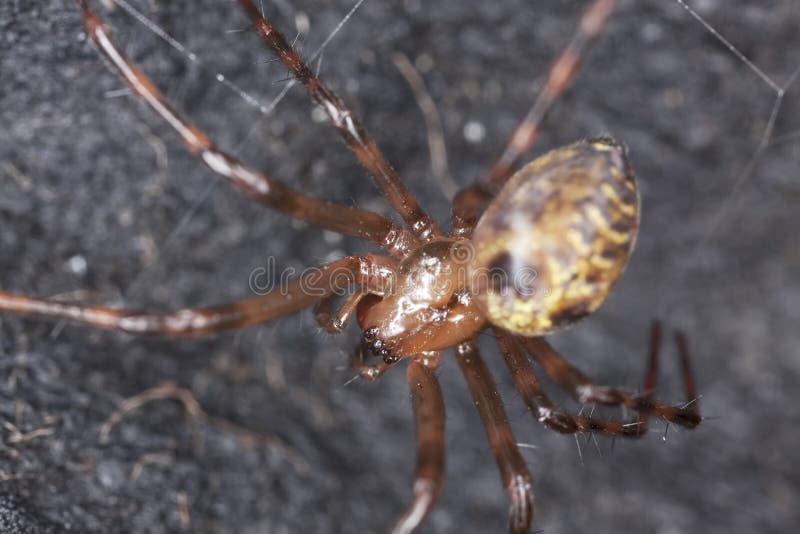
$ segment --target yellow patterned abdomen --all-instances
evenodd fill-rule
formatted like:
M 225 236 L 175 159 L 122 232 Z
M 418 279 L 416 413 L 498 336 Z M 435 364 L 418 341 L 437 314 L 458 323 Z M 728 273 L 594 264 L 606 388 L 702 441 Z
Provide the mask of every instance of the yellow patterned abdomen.
M 634 245 L 639 221 L 639 199 L 634 176 L 623 147 L 611 139 L 604 138 L 580 142 L 545 154 L 518 171 L 507 183 L 479 221 L 472 238 L 475 254 L 471 260 L 472 278 L 479 306 L 493 324 L 525 336 L 539 336 L 567 326 L 597 309 L 607 296 L 624 269 Z

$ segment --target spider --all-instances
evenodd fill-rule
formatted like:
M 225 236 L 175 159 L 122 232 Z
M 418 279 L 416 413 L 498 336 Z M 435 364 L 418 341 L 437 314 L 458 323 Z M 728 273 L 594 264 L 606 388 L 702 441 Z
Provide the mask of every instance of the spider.
M 417 461 L 412 500 L 391 531 L 414 532 L 434 505 L 444 480 L 444 406 L 435 371 L 444 351 L 452 347 L 481 418 L 510 500 L 510 532 L 529 532 L 533 517 L 532 479 L 518 449 L 493 380 L 478 351 L 476 339 L 481 332 L 491 328 L 517 388 L 536 420 L 561 433 L 591 432 L 631 438 L 643 436 L 651 415 L 692 429 L 701 422 L 685 335 L 676 334 L 688 403 L 680 408 L 653 401 L 661 334 L 658 323 L 651 327 L 648 364 L 642 394 L 594 384 L 550 346 L 543 336 L 569 326 L 598 308 L 612 289 L 633 251 L 639 220 L 639 198 L 625 146 L 610 138 L 587 139 L 552 151 L 520 167 L 521 159 L 531 151 L 545 116 L 571 83 L 585 48 L 599 35 L 616 2 L 612 0 L 592 0 L 582 16 L 572 40 L 552 65 L 537 100 L 510 137 L 504 152 L 483 176 L 457 194 L 453 201 L 451 230 L 447 234 L 422 209 L 345 103 L 312 72 L 283 36 L 250 0 L 238 0 L 262 38 L 326 114 L 404 223 L 404 227 L 372 212 L 311 197 L 247 166 L 223 150 L 173 108 L 154 85 L 116 46 L 109 31 L 86 0 L 76 0 L 89 37 L 135 94 L 178 133 L 190 152 L 252 199 L 289 216 L 346 235 L 359 237 L 382 248 L 387 254 L 346 257 L 305 273 L 281 290 L 229 304 L 159 314 L 62 302 L 0 292 L 0 310 L 51 318 L 66 319 L 96 327 L 142 335 L 195 337 L 258 324 L 314 305 L 319 324 L 331 333 L 341 333 L 354 316 L 363 335 L 351 362 L 362 379 L 374 380 L 405 359 L 417 430 Z M 632 408 L 639 415 L 629 423 L 560 413 L 542 390 L 528 358 L 580 403 Z M 350 289 L 342 304 L 337 307 L 340 288 Z

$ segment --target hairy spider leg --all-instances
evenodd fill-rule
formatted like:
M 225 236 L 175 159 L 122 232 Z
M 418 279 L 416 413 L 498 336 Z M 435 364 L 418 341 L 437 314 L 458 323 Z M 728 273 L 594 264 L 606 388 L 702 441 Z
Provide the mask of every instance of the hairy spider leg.
M 414 234 L 424 241 L 442 237 L 443 233 L 439 227 L 426 213 L 387 161 L 355 115 L 334 92 L 329 89 L 309 68 L 284 37 L 265 17 L 251 0 L 239 0 L 240 4 L 255 26 L 260 36 L 297 80 L 305 86 L 313 100 L 321 106 L 329 117 L 333 126 L 372 177 L 377 186 Z
M 415 420 L 417 439 L 417 459 L 411 501 L 402 515 L 391 530 L 391 534 L 410 534 L 417 528 L 432 508 L 440 493 L 444 474 L 444 437 L 445 409 L 440 387 L 432 368 L 425 364 L 422 360 L 412 359 L 407 367 L 407 380 L 410 388 Z
M 355 285 L 380 288 L 386 284 L 386 278 L 392 276 L 382 256 L 350 257 L 340 259 L 314 270 L 307 271 L 284 287 L 279 287 L 264 295 L 218 306 L 184 309 L 170 313 L 153 313 L 79 304 L 69 304 L 53 300 L 32 298 L 0 292 L 0 310 L 49 318 L 66 319 L 96 327 L 139 335 L 155 335 L 171 337 L 197 337 L 231 329 L 236 329 L 271 320 L 303 309 L 326 297 L 339 288 Z
M 647 377 L 645 387 L 651 390 L 641 395 L 636 395 L 619 388 L 595 385 L 579 370 L 570 364 L 542 338 L 529 338 L 517 337 L 530 355 L 554 381 L 567 391 L 577 401 L 582 404 L 596 404 L 610 406 L 622 406 L 636 410 L 641 413 L 660 418 L 687 428 L 694 428 L 701 422 L 692 373 L 689 363 L 688 349 L 684 335 L 676 332 L 678 344 L 687 398 L 687 402 L 682 408 L 652 401 L 652 390 L 655 380 L 655 370 Z
M 514 534 L 527 534 L 530 530 L 533 514 L 532 478 L 522 457 L 511 429 L 496 386 L 488 369 L 479 354 L 475 339 L 460 343 L 455 350 L 456 360 L 467 382 L 472 398 L 481 418 L 486 434 L 502 476 L 503 483 L 511 499 L 509 523 L 510 532 Z
M 558 56 L 548 71 L 547 78 L 532 107 L 514 130 L 502 154 L 486 173 L 469 186 L 459 192 L 454 199 L 453 204 L 451 233 L 455 236 L 468 237 L 477 223 L 478 215 L 483 208 L 497 193 L 512 174 L 520 159 L 531 150 L 541 129 L 543 121 L 551 109 L 562 96 L 574 78 L 587 47 L 601 32 L 614 7 L 615 0 L 594 0 L 583 13 L 576 32 L 567 46 Z
M 555 431 L 566 434 L 587 432 L 613 436 L 637 438 L 646 434 L 649 411 L 640 411 L 636 421 L 624 423 L 619 421 L 590 418 L 559 412 L 553 403 L 544 392 L 521 345 L 514 336 L 500 329 L 495 328 L 499 346 L 516 386 L 533 417 Z M 648 367 L 645 375 L 644 394 L 648 399 L 652 396 L 656 383 L 658 368 L 658 355 L 661 342 L 661 330 L 658 323 L 654 323 L 650 332 Z
M 363 238 L 380 246 L 396 257 L 403 257 L 416 243 L 414 236 L 388 219 L 371 212 L 309 196 L 291 188 L 271 176 L 246 166 L 234 157 L 216 147 L 212 140 L 178 113 L 145 75 L 128 59 L 121 52 L 111 39 L 109 29 L 90 8 L 87 0 L 77 0 L 82 12 L 87 34 L 134 93 L 162 118 L 178 133 L 189 150 L 214 172 L 225 178 L 251 198 L 287 215 L 342 234 Z

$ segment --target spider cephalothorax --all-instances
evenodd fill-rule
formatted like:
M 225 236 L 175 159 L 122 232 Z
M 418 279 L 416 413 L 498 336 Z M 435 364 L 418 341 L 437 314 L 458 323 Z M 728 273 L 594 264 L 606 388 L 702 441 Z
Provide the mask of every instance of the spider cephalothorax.
M 661 328 L 651 329 L 649 363 L 642 394 L 595 385 L 552 348 L 542 336 L 570 324 L 598 308 L 622 273 L 634 244 L 638 223 L 638 194 L 624 148 L 609 138 L 584 141 L 549 152 L 513 173 L 531 149 L 546 114 L 566 88 L 588 43 L 598 35 L 613 7 L 614 0 L 592 0 L 573 39 L 553 64 L 537 101 L 514 132 L 503 154 L 487 173 L 453 198 L 452 231 L 448 235 L 425 213 L 344 102 L 329 90 L 250 0 L 239 0 L 261 37 L 331 119 L 333 125 L 405 223 L 404 227 L 372 212 L 319 199 L 293 189 L 272 176 L 249 167 L 221 149 L 179 113 L 112 41 L 110 32 L 84 0 L 77 0 L 89 37 L 133 92 L 176 131 L 191 153 L 254 200 L 287 215 L 339 233 L 362 238 L 384 249 L 388 255 L 347 256 L 307 273 L 279 290 L 229 304 L 164 313 L 146 313 L 0 293 L 0 309 L 52 318 L 65 318 L 102 328 L 139 334 L 181 337 L 199 336 L 260 323 L 316 304 L 319 323 L 330 332 L 341 333 L 354 313 L 363 336 L 352 363 L 362 378 L 374 380 L 401 360 L 406 360 L 418 434 L 418 459 L 413 497 L 404 515 L 395 523 L 394 532 L 410 532 L 420 524 L 438 496 L 444 476 L 444 407 L 435 371 L 444 350 L 452 347 L 477 407 L 511 501 L 510 527 L 513 532 L 529 532 L 532 520 L 531 478 L 520 454 L 492 378 L 477 349 L 477 334 L 491 327 L 516 386 L 535 419 L 561 433 L 594 432 L 623 437 L 641 437 L 651 415 L 691 428 L 700 423 L 685 337 L 677 335 L 689 403 L 679 408 L 653 401 Z M 636 420 L 627 423 L 560 413 L 541 388 L 531 366 L 529 357 L 579 402 L 628 407 L 639 412 Z M 340 307 L 333 309 L 344 286 L 349 292 Z M 379 358 L 378 365 L 366 365 L 365 352 Z

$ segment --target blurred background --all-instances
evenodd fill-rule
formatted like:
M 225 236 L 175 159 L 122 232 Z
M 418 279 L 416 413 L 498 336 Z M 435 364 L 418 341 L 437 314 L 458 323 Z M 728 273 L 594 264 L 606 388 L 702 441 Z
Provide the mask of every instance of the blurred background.
M 653 421 L 650 434 L 637 442 L 557 435 L 534 422 L 514 389 L 490 334 L 480 340 L 534 479 L 537 532 L 674 533 L 786 532 L 800 521 L 800 401 L 800 237 L 800 82 L 788 83 L 800 67 L 800 5 L 792 0 L 692 1 L 699 15 L 754 63 L 751 68 L 676 1 L 622 1 L 572 87 L 547 121 L 535 153 L 589 136 L 609 133 L 628 144 L 642 193 L 643 219 L 636 253 L 613 295 L 597 313 L 551 341 L 596 382 L 638 389 L 644 372 L 648 326 L 654 318 L 687 331 L 705 422 L 692 433 Z M 410 497 L 414 458 L 414 429 L 404 372 L 398 368 L 376 383 L 351 383 L 347 360 L 359 334 L 353 327 L 338 338 L 322 333 L 309 310 L 262 326 L 205 340 L 149 340 L 62 324 L 0 316 L 0 455 L 0 523 L 7 532 L 385 532 Z M 284 218 L 248 201 L 187 154 L 172 132 L 129 93 L 85 39 L 73 1 L 0 2 L 0 286 L 5 291 L 161 310 L 249 297 L 249 274 L 275 257 L 277 269 L 301 269 L 372 248 Z M 499 154 L 513 126 L 528 109 L 551 60 L 566 44 L 586 3 L 564 0 L 440 2 L 366 0 L 329 43 L 318 67 L 325 81 L 350 104 L 422 204 L 446 224 L 449 183 L 432 177 L 424 119 L 392 56 L 403 53 L 417 66 L 442 117 L 453 183 L 465 186 Z M 365 173 L 297 86 L 267 114 L 288 76 L 262 45 L 233 1 L 129 1 L 199 58 L 192 62 L 125 13 L 92 3 L 113 28 L 115 39 L 182 111 L 226 149 L 289 184 L 322 197 L 390 213 Z M 501 532 L 506 529 L 507 497 L 459 369 L 447 354 L 439 372 L 447 407 L 447 475 L 444 491 L 422 532 Z M 348 13 L 354 2 L 266 1 L 267 14 L 307 56 L 313 54 Z M 192 393 L 211 420 L 193 421 L 174 400 L 153 401 L 131 414 L 101 438 L 101 426 L 126 398 L 171 380 Z M 683 400 L 671 337 L 666 337 L 658 398 L 672 404 Z M 576 413 L 581 407 L 547 384 L 559 407 Z M 249 98 L 215 80 L 220 72 Z

